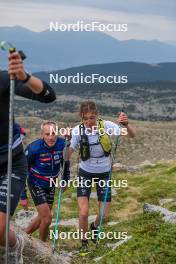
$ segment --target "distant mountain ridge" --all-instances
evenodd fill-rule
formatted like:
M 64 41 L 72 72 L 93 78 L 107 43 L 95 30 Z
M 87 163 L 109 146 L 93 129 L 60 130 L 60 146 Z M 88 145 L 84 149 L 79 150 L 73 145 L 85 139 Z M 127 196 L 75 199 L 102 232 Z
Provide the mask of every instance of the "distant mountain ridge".
M 48 72 L 40 72 L 36 73 L 37 76 L 43 79 L 48 82 L 49 82 L 49 75 L 50 73 L 54 75 L 54 77 L 57 73 L 59 76 L 65 75 L 64 76 L 74 75 L 77 73 L 82 73 L 85 75 L 83 76 L 89 75 L 93 73 L 95 73 L 106 76 L 111 75 L 127 75 L 128 79 L 128 82 L 144 82 L 167 81 L 176 81 L 176 63 L 166 63 L 152 64 L 132 62 L 121 62 L 117 63 L 112 63 L 104 64 L 90 65 L 79 67 L 75 67 L 63 70 L 54 71 Z
M 176 62 L 176 46 L 171 44 L 163 43 L 156 40 L 149 41 L 141 40 L 134 40 L 120 41 L 108 35 L 101 32 L 52 32 L 48 31 L 38 32 L 34 32 L 16 25 L 15 27 L 0 27 L 0 40 L 5 40 L 13 43 L 19 49 L 23 49 L 28 57 L 25 63 L 29 71 L 33 72 L 40 71 L 47 71 L 64 69 L 72 67 L 76 67 L 85 65 L 100 64 L 130 61 L 150 63 L 172 62 Z M 6 54 L 1 51 L 0 60 L 0 68 L 6 68 Z

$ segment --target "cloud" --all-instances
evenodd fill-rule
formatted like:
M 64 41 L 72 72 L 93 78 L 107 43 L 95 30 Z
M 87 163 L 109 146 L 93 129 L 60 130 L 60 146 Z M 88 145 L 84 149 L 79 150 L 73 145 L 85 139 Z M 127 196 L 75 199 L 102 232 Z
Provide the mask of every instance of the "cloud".
M 176 41 L 176 21 L 172 14 L 176 3 L 172 0 L 166 2 L 161 0 L 151 1 L 154 3 L 149 6 L 149 1 L 143 0 L 129 0 L 123 1 L 107 0 L 95 1 L 75 0 L 73 6 L 73 1 L 67 0 L 47 1 L 49 0 L 37 1 L 28 1 L 26 2 L 20 0 L 16 1 L 8 1 L 8 5 L 5 1 L 1 1 L 1 9 L 0 26 L 9 26 L 20 25 L 35 31 L 41 31 L 47 29 L 50 21 L 57 21 L 60 23 L 73 23 L 79 20 L 83 20 L 84 22 L 97 21 L 104 23 L 112 23 L 116 24 L 121 23 L 128 23 L 128 32 L 112 32 L 114 33 L 105 32 L 118 39 L 143 39 L 147 40 L 156 39 L 163 41 Z
M 102 9 L 125 12 L 132 13 L 134 13 L 156 15 L 171 17 L 175 18 L 176 4 L 175 0 L 171 0 L 167 1 L 163 0 L 155 0 L 151 1 L 145 0 L 117 0 L 119 1 L 113 0 L 73 0 L 60 0 L 38 0 L 37 3 L 41 5 L 42 7 L 42 4 L 58 5 L 73 5 L 74 2 L 74 6 L 91 7 L 95 8 Z M 24 0 L 8 0 L 8 3 L 12 4 L 24 4 Z M 37 0 L 28 0 L 27 3 L 30 4 L 35 4 Z M 7 3 L 7 1 L 5 0 L 1 0 L 1 3 Z

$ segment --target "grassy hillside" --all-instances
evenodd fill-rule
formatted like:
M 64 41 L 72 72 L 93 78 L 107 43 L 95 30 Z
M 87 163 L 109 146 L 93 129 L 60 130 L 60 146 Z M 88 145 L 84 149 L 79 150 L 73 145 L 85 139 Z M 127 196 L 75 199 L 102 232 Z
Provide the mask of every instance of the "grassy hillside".
M 90 255 L 84 258 L 84 263 L 91 263 L 92 259 L 98 256 L 103 256 L 106 252 L 109 255 L 101 259 L 99 263 L 120 263 L 129 264 L 133 263 L 137 264 L 146 263 L 151 263 L 166 264 L 175 263 L 176 257 L 175 251 L 176 241 L 176 226 L 164 223 L 160 216 L 156 214 L 143 214 L 142 209 L 144 203 L 147 202 L 155 204 L 159 204 L 159 200 L 163 198 L 176 198 L 175 188 L 176 186 L 176 165 L 175 161 L 170 163 L 159 163 L 153 168 L 147 167 L 142 174 L 116 173 L 113 174 L 113 179 L 127 179 L 128 183 L 128 188 L 119 190 L 117 196 L 113 197 L 109 221 L 120 221 L 120 223 L 110 227 L 106 225 L 103 230 L 106 232 L 110 231 L 127 232 L 133 238 L 113 252 L 109 252 L 111 250 L 106 247 L 106 243 L 114 243 L 117 241 L 111 241 L 105 240 L 100 242 L 99 248 L 95 251 L 95 246 L 90 242 L 91 251 Z M 76 216 L 75 211 L 77 211 L 76 206 L 76 201 L 74 198 L 69 205 L 63 203 L 61 211 L 62 218 L 71 218 Z M 74 241 L 65 241 L 59 244 L 59 249 L 75 250 L 79 244 Z M 90 203 L 90 214 L 93 215 L 97 213 L 97 204 L 92 200 Z M 167 205 L 168 208 L 176 211 L 175 202 Z M 75 190 L 68 190 L 68 192 L 64 194 L 64 197 L 71 197 L 71 193 Z M 82 263 L 82 258 L 76 258 L 72 263 Z M 60 228 L 62 231 L 64 228 Z
M 168 162 L 158 162 L 154 167 L 147 166 L 142 172 L 136 173 L 130 173 L 114 172 L 112 178 L 118 180 L 127 180 L 128 184 L 128 188 L 117 189 L 118 194 L 113 197 L 111 209 L 109 217 L 109 221 L 118 222 L 112 226 L 104 225 L 103 230 L 106 234 L 108 231 L 125 232 L 132 237 L 129 241 L 122 245 L 114 251 L 107 247 L 107 243 L 114 243 L 119 240 L 101 240 L 101 241 L 97 250 L 92 242 L 89 243 L 91 253 L 84 258 L 77 256 L 72 259 L 72 264 L 80 264 L 83 262 L 87 264 L 91 263 L 94 258 L 106 255 L 97 263 L 120 264 L 175 264 L 176 260 L 176 255 L 175 251 L 176 243 L 176 226 L 164 222 L 159 214 L 153 213 L 151 214 L 143 213 L 143 205 L 145 202 L 159 205 L 160 199 L 167 198 L 171 198 L 175 199 L 164 207 L 176 212 L 176 161 L 172 161 Z M 76 197 L 72 195 L 77 191 L 72 187 L 63 194 L 61 209 L 61 220 L 78 217 L 78 213 Z M 58 250 L 63 250 L 68 252 L 77 250 L 80 244 L 78 240 L 59 240 L 57 246 Z M 90 201 L 90 210 L 89 215 L 95 215 L 97 212 L 97 204 L 96 200 L 92 199 Z M 74 227 L 59 226 L 59 231 L 77 231 Z M 56 201 L 54 207 L 54 215 L 56 212 Z M 34 236 L 38 236 L 37 232 Z
M 167 203 L 166 208 L 172 211 L 176 211 L 176 156 L 175 152 L 176 136 L 176 122 L 154 122 L 132 121 L 133 126 L 136 128 L 137 134 L 135 139 L 122 138 L 117 154 L 117 160 L 126 165 L 138 165 L 146 160 L 156 164 L 153 166 L 148 166 L 138 172 L 134 173 L 120 172 L 114 171 L 112 178 L 117 181 L 127 180 L 128 184 L 128 188 L 113 188 L 117 191 L 117 195 L 113 196 L 109 219 L 110 222 L 115 222 L 113 226 L 104 225 L 103 230 L 106 234 L 108 231 L 127 232 L 128 235 L 133 237 L 114 251 L 107 247 L 107 243 L 115 243 L 119 240 L 102 240 L 97 250 L 92 242 L 89 243 L 91 253 L 83 258 L 76 255 L 72 260 L 72 264 L 80 264 L 83 262 L 86 264 L 92 263 L 93 259 L 105 255 L 98 263 L 119 264 L 176 264 L 176 255 L 175 251 L 176 243 L 176 226 L 164 222 L 159 214 L 153 214 L 143 213 L 143 204 L 147 202 L 158 205 L 161 199 L 173 198 L 172 202 Z M 78 218 L 78 211 L 76 195 L 76 189 L 72 187 L 63 194 L 61 208 L 61 220 L 66 220 L 74 218 Z M 26 144 L 40 136 L 39 134 L 40 124 L 42 120 L 38 118 L 29 118 L 19 117 L 18 121 L 26 128 L 27 136 L 25 140 Z M 73 252 L 79 249 L 80 243 L 78 240 L 70 239 L 65 240 L 59 240 L 56 248 L 60 251 Z M 74 114 L 63 114 L 63 120 L 65 115 L 65 122 L 58 122 L 59 127 L 70 125 L 71 126 L 75 125 L 79 120 Z M 89 215 L 96 215 L 97 211 L 97 203 L 96 199 L 90 198 L 90 210 Z M 77 231 L 76 227 L 64 226 L 59 226 L 59 231 Z M 72 168 L 72 177 L 75 176 L 76 166 L 76 156 L 71 160 Z M 53 212 L 55 218 L 57 206 L 55 201 Z M 34 208 L 32 200 L 30 198 L 30 205 Z M 38 231 L 33 235 L 38 238 Z M 17 210 L 21 209 L 20 205 Z M 104 118 L 109 120 L 109 117 Z M 56 122 L 59 119 L 55 118 Z

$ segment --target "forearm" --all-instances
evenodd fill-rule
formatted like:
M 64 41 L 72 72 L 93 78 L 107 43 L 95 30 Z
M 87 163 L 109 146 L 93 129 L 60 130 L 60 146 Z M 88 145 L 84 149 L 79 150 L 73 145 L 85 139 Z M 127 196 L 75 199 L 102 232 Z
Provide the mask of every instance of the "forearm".
M 67 182 L 68 183 L 69 178 L 70 180 L 70 161 L 65 161 L 64 169 L 63 176 L 63 180 Z
M 43 90 L 44 89 L 43 82 L 39 79 L 37 77 L 31 76 L 27 83 L 26 84 L 31 90 L 33 92 L 36 94 L 40 94 Z
M 128 136 L 131 137 L 135 137 L 136 133 L 136 132 L 132 126 L 128 124 L 129 125 L 125 126 L 127 128 Z

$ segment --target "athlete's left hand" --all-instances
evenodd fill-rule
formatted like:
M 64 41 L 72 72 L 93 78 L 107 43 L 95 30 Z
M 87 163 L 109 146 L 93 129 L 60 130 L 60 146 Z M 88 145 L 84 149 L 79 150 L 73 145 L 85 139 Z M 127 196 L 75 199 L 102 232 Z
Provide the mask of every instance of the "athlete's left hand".
M 120 112 L 119 119 L 118 117 L 118 122 L 123 125 L 126 126 L 128 125 L 128 117 L 124 112 Z

